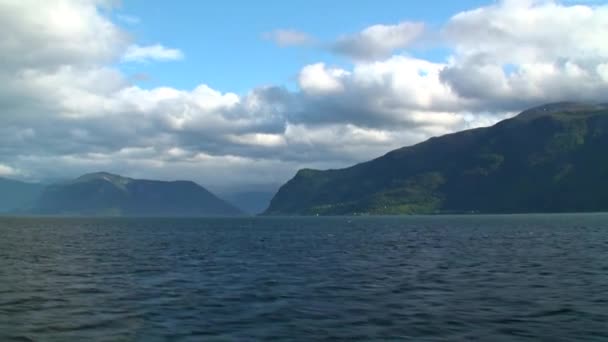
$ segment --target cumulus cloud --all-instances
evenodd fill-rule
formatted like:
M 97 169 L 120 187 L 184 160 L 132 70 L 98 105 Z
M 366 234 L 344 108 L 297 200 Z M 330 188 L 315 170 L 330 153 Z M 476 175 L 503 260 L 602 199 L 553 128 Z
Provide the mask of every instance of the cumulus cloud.
M 126 62 L 136 62 L 159 61 L 164 61 L 181 60 L 183 57 L 183 53 L 177 49 L 167 48 L 160 44 L 145 46 L 140 46 L 135 44 L 128 47 L 121 59 Z
M 296 46 L 308 45 L 312 44 L 315 40 L 313 37 L 306 33 L 291 29 L 278 29 L 270 32 L 266 32 L 262 34 L 262 38 L 273 42 L 281 47 Z
M 55 67 L 68 64 L 82 66 L 110 62 L 121 53 L 128 42 L 127 35 L 116 26 L 99 14 L 97 6 L 105 2 L 99 1 L 68 1 L 50 0 L 42 2 L 34 0 L 24 0 L 20 1 L 1 1 L 0 20 L 3 28 L 0 34 L 0 50 L 3 56 L 2 61 L 3 71 L 14 71 L 24 68 L 30 67 L 38 69 Z
M 330 46 L 330 50 L 350 57 L 357 60 L 375 60 L 389 57 L 395 50 L 402 49 L 408 46 L 424 32 L 425 24 L 418 22 L 403 22 L 395 25 L 374 25 L 367 28 L 356 34 L 342 36 Z
M 567 99 L 593 101 L 600 101 L 608 89 L 603 66 L 608 59 L 608 48 L 602 37 L 608 36 L 608 6 L 563 5 L 553 1 L 509 0 L 484 7 L 460 13 L 450 19 L 443 33 L 454 49 L 453 59 L 442 73 L 442 80 L 453 88 L 462 97 L 477 101 L 480 107 L 515 109 L 541 102 L 561 101 Z
M 339 40 L 335 45 L 354 58 L 352 65 L 336 67 L 322 61 L 304 66 L 297 73 L 297 89 L 274 86 L 257 87 L 245 93 L 220 92 L 204 82 L 191 89 L 178 89 L 168 86 L 147 89 L 131 84 L 129 77 L 113 66 L 131 53 L 130 61 L 168 60 L 181 58 L 179 50 L 139 45 L 99 10 L 102 1 L 65 0 L 0 2 L 0 19 L 5 27 L 0 33 L 0 51 L 4 59 L 0 66 L 0 175 L 37 178 L 62 178 L 100 169 L 138 177 L 169 179 L 184 178 L 196 180 L 213 189 L 246 184 L 282 183 L 301 167 L 333 168 L 367 160 L 398 147 L 413 144 L 431 136 L 494 123 L 532 105 L 553 101 L 572 100 L 604 101 L 608 83 L 608 51 L 600 39 L 608 35 L 607 6 L 569 6 L 547 1 L 505 1 L 454 15 L 442 30 L 450 55 L 443 61 L 432 61 L 393 53 L 410 45 L 423 30 L 423 24 L 378 25 Z
M 333 93 L 343 91 L 344 87 L 341 79 L 349 74 L 345 70 L 334 68 L 327 68 L 323 62 L 311 65 L 305 66 L 301 71 L 298 78 L 300 88 L 307 94 L 315 94 L 320 95 Z
M 301 91 L 294 96 L 295 100 L 292 104 L 288 116 L 288 122 L 311 126 L 345 124 L 355 125 L 360 128 L 374 130 L 414 130 L 427 133 L 443 133 L 463 127 L 464 123 L 462 113 L 467 111 L 467 101 L 460 98 L 445 84 L 440 79 L 440 75 L 445 65 L 403 56 L 395 56 L 385 61 L 357 65 L 350 71 L 327 67 L 323 64 L 316 64 L 304 67 L 299 78 Z

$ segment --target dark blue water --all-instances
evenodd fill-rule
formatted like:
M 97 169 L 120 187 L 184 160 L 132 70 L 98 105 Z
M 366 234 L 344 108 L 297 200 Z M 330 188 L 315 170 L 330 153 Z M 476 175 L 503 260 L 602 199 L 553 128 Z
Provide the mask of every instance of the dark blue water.
M 446 217 L 356 218 L 145 219 L 0 219 L 0 341 L 106 341 L 309 340 L 524 341 L 608 341 L 608 215 L 583 215 L 465 216 Z

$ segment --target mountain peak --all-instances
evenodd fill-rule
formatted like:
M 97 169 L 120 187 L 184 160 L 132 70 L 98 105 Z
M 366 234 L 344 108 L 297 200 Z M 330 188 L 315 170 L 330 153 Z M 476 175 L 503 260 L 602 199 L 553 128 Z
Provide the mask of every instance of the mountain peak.
M 77 178 L 78 179 L 96 179 L 100 178 L 107 179 L 129 179 L 129 178 L 119 175 L 103 171 L 99 171 L 101 172 L 96 172 L 85 174 Z
M 83 175 L 75 179 L 73 183 L 87 182 L 95 180 L 103 180 L 113 184 L 119 187 L 123 187 L 132 181 L 133 179 L 119 175 L 110 173 L 108 172 L 102 171 L 100 172 L 96 172 Z

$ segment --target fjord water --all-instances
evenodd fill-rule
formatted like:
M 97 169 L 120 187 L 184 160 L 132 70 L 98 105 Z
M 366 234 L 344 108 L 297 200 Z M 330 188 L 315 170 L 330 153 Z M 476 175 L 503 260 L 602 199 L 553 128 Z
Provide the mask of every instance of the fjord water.
M 608 215 L 601 214 L 556 215 L 381 217 L 193 219 L 108 219 L 0 218 L 0 340 L 5 341 L 121 341 L 280 340 L 355 340 L 386 339 L 426 341 L 478 339 L 492 341 L 555 341 L 608 340 Z

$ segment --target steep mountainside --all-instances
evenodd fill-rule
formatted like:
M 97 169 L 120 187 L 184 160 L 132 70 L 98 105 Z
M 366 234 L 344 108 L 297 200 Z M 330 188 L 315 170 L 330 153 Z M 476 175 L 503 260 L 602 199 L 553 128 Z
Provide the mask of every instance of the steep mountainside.
M 602 211 L 608 209 L 608 105 L 590 105 L 575 103 L 556 103 L 530 109 L 511 119 L 505 120 L 491 127 L 469 130 L 430 139 L 417 145 L 398 149 L 374 160 L 343 169 L 322 171 L 306 169 L 302 170 L 279 190 L 265 213 L 271 215 L 402 214 L 468 212 L 493 213 Z
M 227 216 L 242 215 L 241 211 L 217 197 L 202 187 L 193 182 L 187 181 L 177 181 L 169 182 L 150 180 L 138 180 L 102 172 L 82 176 L 72 181 L 46 187 L 32 209 L 32 213 L 37 214 L 60 215 L 98 215 L 121 216 Z

